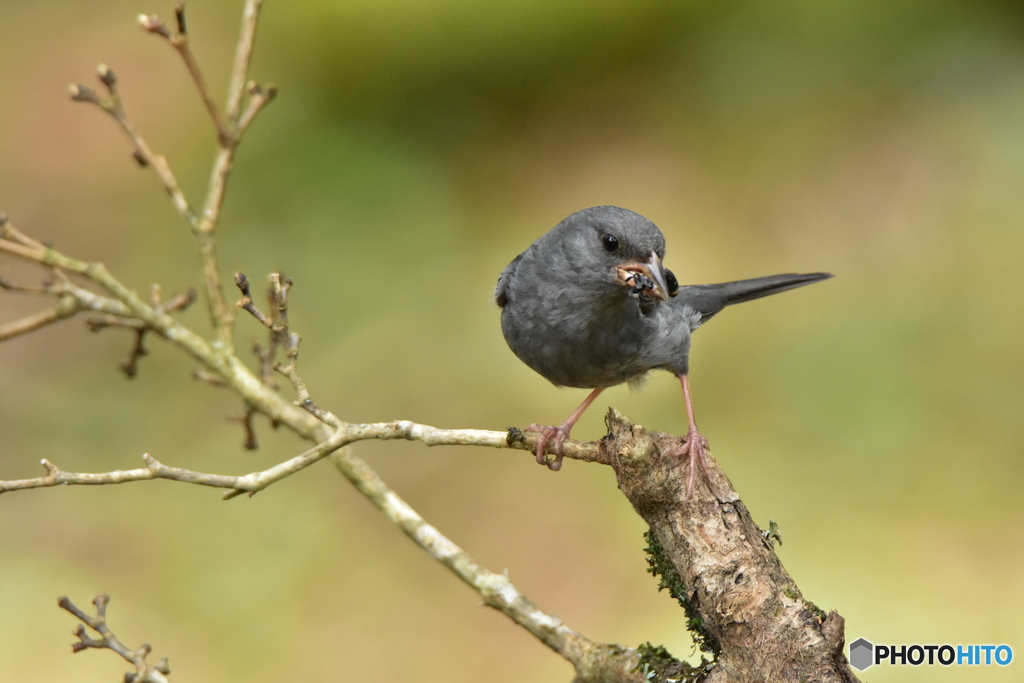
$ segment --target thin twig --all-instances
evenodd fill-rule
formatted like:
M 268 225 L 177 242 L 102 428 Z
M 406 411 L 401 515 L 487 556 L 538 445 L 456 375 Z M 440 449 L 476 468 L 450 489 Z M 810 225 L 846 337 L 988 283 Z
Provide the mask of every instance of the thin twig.
M 5 213 L 0 213 L 0 239 L 7 240 L 32 248 L 42 248 L 45 246 L 40 242 L 20 232 L 9 219 Z
M 140 469 L 102 473 L 80 473 L 66 472 L 47 460 L 41 460 L 48 474 L 34 479 L 0 481 L 0 492 L 65 485 L 94 485 L 115 484 L 156 479 L 167 479 L 231 490 L 224 498 L 231 498 L 244 493 L 255 493 L 313 464 L 327 455 L 354 442 L 366 440 L 418 440 L 429 446 L 448 445 L 469 445 L 532 451 L 538 435 L 513 429 L 506 432 L 468 429 L 442 429 L 406 421 L 385 423 L 353 424 L 345 423 L 329 438 L 303 453 L 266 470 L 238 476 L 208 473 L 166 466 L 147 453 L 142 456 L 148 466 Z M 597 442 L 582 442 L 567 440 L 563 444 L 563 455 L 568 458 L 591 462 L 606 462 Z
M 242 293 L 244 297 L 237 302 L 236 306 L 247 311 L 263 325 L 269 329 L 273 330 L 273 319 L 265 314 L 256 307 L 252 299 L 251 292 L 250 283 L 246 275 L 240 272 L 235 273 L 235 283 Z
M 144 644 L 137 650 L 133 651 L 122 643 L 106 624 L 106 609 L 110 599 L 108 595 L 102 594 L 93 599 L 93 603 L 96 607 L 97 615 L 92 617 L 72 603 L 68 597 L 61 597 L 58 602 L 59 606 L 73 615 L 81 621 L 74 634 L 79 638 L 78 642 L 72 644 L 72 651 L 76 653 L 86 649 L 108 649 L 116 653 L 135 667 L 137 672 L 125 674 L 125 681 L 129 683 L 167 683 L 165 676 L 170 674 L 170 668 L 166 657 L 161 659 L 155 666 L 145 662 L 152 649 L 149 644 Z M 101 638 L 97 639 L 90 637 L 86 631 L 85 626 L 100 634 Z
M 81 311 L 99 311 L 113 317 L 126 315 L 129 311 L 119 301 L 98 295 L 74 284 L 59 268 L 51 266 L 49 270 L 51 276 L 47 283 L 40 287 L 14 285 L 0 279 L 0 289 L 13 292 L 51 295 L 59 300 L 55 306 L 0 326 L 0 341 L 29 333 L 48 325 L 72 317 Z M 22 251 L 46 250 L 45 246 L 23 235 L 7 223 L 5 232 L 6 238 L 0 238 L 0 250 L 21 255 Z
M 197 239 L 210 301 L 211 316 L 220 344 L 230 348 L 233 344 L 232 328 L 234 321 L 235 310 L 227 305 L 217 264 L 214 234 L 218 225 L 228 181 L 234 165 L 234 157 L 244 129 L 239 124 L 242 97 L 248 74 L 262 0 L 247 0 L 243 13 L 242 26 L 231 77 L 225 114 L 226 126 L 230 128 L 229 135 L 221 135 L 221 144 L 212 169 Z M 245 125 L 246 130 L 257 112 L 273 98 L 268 97 L 253 110 Z
M 191 49 L 187 33 L 185 32 L 184 9 L 183 4 L 177 4 L 176 11 L 180 32 L 170 38 L 171 43 L 182 57 L 218 132 L 219 139 L 223 142 L 229 138 L 230 134 L 214 100 L 196 59 Z
M 240 115 L 242 99 L 248 78 L 249 68 L 251 61 L 259 15 L 262 5 L 262 0 L 247 0 L 244 8 L 241 28 L 228 91 L 227 105 L 225 110 L 227 120 L 238 123 Z
M 12 322 L 0 325 L 0 341 L 2 341 L 29 333 L 48 325 L 73 316 L 82 310 L 80 304 L 71 294 L 62 295 L 57 305 Z
M 259 358 L 265 383 L 270 382 L 267 373 L 268 366 L 285 376 L 292 384 L 298 397 L 297 404 L 325 424 L 335 429 L 342 428 L 344 423 L 330 411 L 320 408 L 312 401 L 307 386 L 298 373 L 297 367 L 299 347 L 301 336 L 289 330 L 287 294 L 293 284 L 292 280 L 279 273 L 273 273 L 270 277 L 270 286 L 267 293 L 272 313 L 270 317 L 253 304 L 248 278 L 241 272 L 235 274 L 235 281 L 243 296 L 236 305 L 250 313 L 258 321 L 269 329 L 269 343 L 267 348 L 255 343 L 254 351 Z M 278 346 L 283 346 L 288 363 L 275 363 L 271 365 Z
M 147 328 L 136 329 L 132 350 L 131 349 L 127 358 L 119 363 L 119 367 L 129 379 L 133 379 L 137 375 L 138 369 L 138 362 L 141 357 L 148 355 L 148 351 L 144 345 Z
M 107 314 L 100 316 L 92 316 L 86 319 L 86 323 L 92 332 L 98 332 L 110 327 L 122 327 L 134 330 L 141 330 L 146 328 L 146 324 L 139 320 L 132 318 L 124 318 L 119 316 Z
M 259 448 L 258 442 L 253 421 L 257 412 L 255 408 L 247 404 L 243 413 L 241 416 L 233 416 L 228 418 L 230 421 L 237 422 L 243 425 L 244 435 L 243 447 L 247 450 L 255 450 Z
M 134 330 L 134 342 L 127 358 L 119 363 L 120 368 L 129 379 L 133 378 L 137 375 L 139 358 L 149 354 L 144 344 L 146 334 L 153 329 L 150 325 L 136 318 L 126 318 L 115 315 L 107 314 L 100 316 L 94 316 L 87 319 L 87 324 L 92 332 L 96 333 L 110 327 L 124 327 Z M 166 303 L 161 302 L 161 294 L 159 285 L 152 285 L 150 293 L 150 303 L 154 311 L 161 314 L 168 311 L 182 311 L 195 301 L 196 295 L 194 289 L 178 294 Z
M 49 295 L 53 293 L 52 287 L 46 285 L 41 286 L 21 285 L 16 285 L 0 277 L 0 289 L 11 292 Z
M 164 465 L 148 454 L 142 455 L 147 467 L 124 471 L 120 470 L 103 473 L 81 473 L 67 472 L 45 459 L 41 461 L 48 475 L 32 479 L 0 481 L 0 494 L 10 491 L 49 487 L 61 485 L 106 485 L 158 479 L 166 479 L 218 488 L 230 489 L 223 498 L 228 499 L 244 493 L 253 494 L 313 464 L 346 443 L 344 434 L 337 433 L 330 438 L 303 453 L 266 470 L 238 476 L 207 473 Z
M 255 406 L 273 422 L 286 425 L 304 438 L 318 443 L 329 437 L 330 430 L 306 411 L 293 405 L 263 383 L 235 355 L 232 347 L 213 345 L 163 311 L 155 308 L 112 275 L 102 263 L 81 261 L 67 256 L 53 248 L 29 239 L 0 239 L 0 251 L 44 266 L 59 274 L 63 271 L 82 275 L 109 292 L 113 298 L 99 295 L 66 281 L 62 287 L 76 296 L 86 310 L 113 314 L 125 318 L 135 318 L 144 323 L 154 332 L 190 355 L 207 371 L 224 378 L 241 396 L 243 400 Z
M 264 87 L 250 80 L 247 89 L 250 96 L 249 102 L 245 110 L 241 115 L 238 121 L 237 127 L 239 136 L 245 133 L 259 112 L 267 105 L 274 100 L 277 94 L 277 87 L 273 84 L 268 84 Z
M 202 381 L 219 388 L 227 388 L 230 386 L 224 378 L 213 374 L 203 369 L 197 369 L 192 374 L 192 378 Z
M 229 138 L 230 134 L 212 97 L 206 81 L 191 49 L 188 38 L 184 4 L 178 3 L 175 8 L 177 31 L 173 33 L 157 15 L 139 15 L 138 20 L 143 29 L 167 40 L 176 50 L 180 54 L 193 81 L 196 85 L 205 106 L 218 132 L 218 136 L 222 144 Z
M 80 84 L 71 84 L 70 89 L 72 100 L 94 104 L 113 117 L 134 145 L 134 155 L 141 165 L 151 167 L 171 199 L 175 207 L 194 231 L 199 229 L 199 216 L 188 201 L 169 166 L 165 157 L 154 153 L 140 133 L 132 126 L 122 105 L 120 96 L 116 86 L 117 80 L 113 72 L 105 64 L 100 64 L 97 69 L 99 78 L 108 89 L 109 97 L 103 99 L 92 89 Z

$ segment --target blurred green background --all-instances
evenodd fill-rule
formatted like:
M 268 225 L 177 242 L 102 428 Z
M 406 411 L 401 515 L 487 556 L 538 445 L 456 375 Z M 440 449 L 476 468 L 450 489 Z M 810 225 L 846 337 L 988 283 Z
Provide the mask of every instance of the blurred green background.
M 1024 657 L 1024 473 L 1024 8 L 1007 0 L 696 2 L 389 0 L 270 2 L 265 6 L 252 76 L 282 88 L 241 147 L 218 242 L 224 274 L 241 269 L 257 282 L 277 268 L 292 276 L 291 322 L 303 336 L 301 368 L 316 401 L 350 422 L 408 419 L 441 426 L 495 429 L 564 419 L 585 392 L 554 389 L 506 349 L 490 292 L 504 264 L 565 215 L 592 204 L 618 204 L 647 215 L 667 233 L 667 264 L 683 282 L 710 282 L 799 270 L 830 270 L 838 276 L 827 283 L 728 310 L 695 337 L 692 378 L 699 424 L 758 522 L 782 526 L 781 558 L 809 599 L 846 616 L 847 636 L 887 643 L 1007 643 Z M 126 667 L 110 653 L 69 654 L 74 620 L 55 606 L 64 593 L 84 607 L 97 592 L 111 593 L 111 625 L 130 646 L 148 641 L 173 664 L 174 680 L 568 681 L 572 669 L 416 548 L 324 463 L 252 497 L 224 503 L 214 491 L 165 482 L 13 493 L 0 498 L 0 668 L 6 681 L 114 681 Z M 139 11 L 172 17 L 172 3 L 16 1 L 0 2 L 0 205 L 21 229 L 79 258 L 99 260 L 140 292 L 156 281 L 169 293 L 200 283 L 191 237 L 149 172 L 139 171 L 112 120 L 66 97 L 69 82 L 95 83 L 93 66 L 104 61 L 116 71 L 129 115 L 199 204 L 216 140 L 175 52 L 134 25 Z M 680 657 L 692 653 L 680 611 L 645 572 L 641 524 L 605 468 L 571 462 L 554 475 L 522 453 L 401 443 L 363 443 L 356 449 L 429 521 L 573 628 L 598 641 L 663 643 Z M 76 472 L 129 469 L 145 451 L 169 464 L 231 474 L 262 469 L 306 447 L 259 421 L 260 451 L 242 451 L 238 400 L 189 378 L 193 365 L 156 339 L 131 383 L 116 370 L 132 341 L 119 329 L 92 336 L 79 319 L 0 346 L 0 479 L 38 476 L 42 456 Z M 598 439 L 608 404 L 650 428 L 683 433 L 686 423 L 677 381 L 664 372 L 636 394 L 620 387 L 604 394 L 573 435 Z M 242 5 L 194 1 L 188 6 L 192 44 L 216 93 L 224 93 Z M 864 681 L 1017 680 L 1018 661 L 1008 668 L 872 668 Z M 34 297 L 0 293 L 0 320 L 7 321 L 47 305 Z M 38 283 L 39 273 L 3 258 L 0 275 Z M 243 349 L 261 330 L 243 316 L 236 338 Z M 182 317 L 204 331 L 207 318 L 198 305 Z

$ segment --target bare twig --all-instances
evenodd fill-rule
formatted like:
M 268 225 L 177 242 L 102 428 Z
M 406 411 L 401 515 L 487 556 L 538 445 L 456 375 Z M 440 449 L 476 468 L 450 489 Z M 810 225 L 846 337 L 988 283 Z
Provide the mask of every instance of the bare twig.
M 266 346 L 264 346 L 254 339 L 252 349 L 253 353 L 257 358 L 260 364 L 260 377 L 264 384 L 275 390 L 279 389 L 279 383 L 273 378 L 274 364 L 274 357 L 276 354 L 276 345 L 271 338 L 271 343 Z
M 49 269 L 51 277 L 42 287 L 14 285 L 0 279 L 0 289 L 13 292 L 52 295 L 58 299 L 58 303 L 50 308 L 0 326 L 0 341 L 26 334 L 58 321 L 72 317 L 82 311 L 94 311 L 103 312 L 112 317 L 129 314 L 128 308 L 116 300 L 101 296 L 74 284 L 59 268 L 52 266 Z M 0 238 L 0 251 L 6 251 L 20 255 L 24 252 L 32 252 L 39 249 L 46 250 L 45 246 L 21 234 L 7 222 L 6 238 Z
M 93 316 L 86 321 L 92 332 L 98 332 L 109 327 L 124 327 L 134 330 L 134 343 L 128 357 L 118 365 L 128 378 L 133 378 L 137 375 L 139 358 L 149 354 L 144 344 L 146 334 L 153 329 L 147 323 L 135 318 L 126 318 L 114 315 L 107 314 L 102 316 Z M 190 289 L 186 292 L 178 294 L 166 303 L 161 303 L 160 290 L 159 285 L 153 285 L 150 294 L 150 302 L 154 310 L 159 313 L 170 311 L 180 311 L 186 309 L 196 298 L 195 289 Z
M 143 29 L 166 39 L 175 48 L 182 58 L 191 77 L 195 84 L 217 130 L 219 138 L 222 143 L 227 140 L 230 134 L 212 97 L 206 81 L 191 49 L 188 38 L 184 4 L 178 3 L 175 8 L 177 27 L 177 32 L 173 33 L 167 28 L 166 24 L 155 15 L 140 15 L 138 19 Z
M 267 371 L 269 367 L 287 377 L 292 384 L 298 396 L 297 404 L 325 424 L 336 429 L 342 427 L 343 423 L 331 412 L 320 408 L 312 401 L 307 387 L 299 375 L 297 369 L 298 352 L 301 336 L 289 330 L 287 310 L 287 297 L 293 282 L 279 273 L 271 274 L 268 296 L 272 312 L 271 316 L 264 314 L 252 301 L 249 279 L 241 272 L 235 274 L 235 282 L 244 297 L 235 304 L 248 312 L 269 330 L 269 343 L 267 347 L 256 344 L 253 349 L 261 363 L 262 375 L 266 384 L 270 381 Z M 272 363 L 276 350 L 279 346 L 284 348 L 288 364 Z
M 11 292 L 22 293 L 41 294 L 46 295 L 54 293 L 52 289 L 49 285 L 38 286 L 26 285 L 16 285 L 0 277 L 0 289 Z
M 0 481 L 0 494 L 10 491 L 51 487 L 61 485 L 108 485 L 157 479 L 165 479 L 230 490 L 224 497 L 228 499 L 244 493 L 253 494 L 282 479 L 309 466 L 343 445 L 341 437 L 336 436 L 296 457 L 263 471 L 240 476 L 214 474 L 166 466 L 148 454 L 142 455 L 147 467 L 124 471 L 120 470 L 104 473 L 83 473 L 67 472 L 45 459 L 41 461 L 48 475 L 32 479 Z
M 0 492 L 65 485 L 93 485 L 116 484 L 155 479 L 167 479 L 231 490 L 225 495 L 226 499 L 245 493 L 255 493 L 307 467 L 344 446 L 363 440 L 418 440 L 429 446 L 446 445 L 469 445 L 532 451 L 538 435 L 513 429 L 506 432 L 468 429 L 442 429 L 406 421 L 388 423 L 344 424 L 327 439 L 303 453 L 266 470 L 239 476 L 208 473 L 166 466 L 148 454 L 142 456 L 148 467 L 133 470 L 98 473 L 80 473 L 66 472 L 47 460 L 42 461 L 48 475 L 32 479 L 0 481 Z M 597 443 L 566 440 L 563 444 L 563 455 L 571 459 L 608 464 Z
M 273 319 L 267 316 L 255 306 L 251 294 L 250 283 L 247 277 L 243 273 L 239 272 L 235 274 L 235 283 L 242 293 L 244 297 L 237 302 L 237 307 L 242 308 L 248 312 L 262 324 L 269 329 L 273 330 Z
M 56 293 L 68 291 L 78 299 L 84 310 L 108 313 L 125 318 L 134 318 L 145 324 L 153 332 L 192 356 L 205 370 L 223 378 L 249 403 L 276 423 L 284 424 L 305 438 L 319 443 L 330 435 L 330 430 L 306 411 L 294 406 L 260 381 L 234 354 L 233 347 L 210 343 L 163 311 L 147 302 L 113 276 L 102 263 L 80 261 L 28 238 L 20 239 L 8 222 L 5 233 L 9 238 L 0 238 L 0 251 L 47 267 L 60 277 L 63 271 L 82 275 L 110 293 L 111 297 L 101 296 L 76 285 L 65 278 Z
M 229 347 L 233 344 L 232 329 L 234 318 L 234 309 L 228 306 L 221 286 L 213 237 L 218 224 L 229 177 L 233 168 L 235 154 L 242 135 L 257 114 L 274 96 L 265 97 L 263 102 L 258 102 L 245 122 L 244 127 L 240 125 L 241 102 L 248 74 L 262 0 L 247 0 L 244 8 L 241 32 L 230 82 L 225 116 L 229 134 L 221 137 L 221 145 L 212 169 L 199 232 L 197 239 L 211 303 L 211 316 L 221 344 Z
M 227 381 L 221 377 L 202 369 L 198 369 L 193 372 L 192 377 L 195 379 L 202 381 L 219 388 L 226 388 L 230 387 Z
M 32 332 L 45 326 L 73 316 L 83 309 L 72 295 L 66 294 L 61 296 L 57 305 L 12 322 L 0 325 L 0 342 L 5 340 Z
M 239 137 L 245 133 L 258 113 L 276 97 L 277 93 L 277 87 L 273 84 L 268 84 L 264 87 L 250 80 L 247 89 L 250 96 L 249 103 L 239 119 L 237 125 Z
M 276 96 L 276 87 L 249 85 L 250 102 L 243 115 L 241 108 L 262 0 L 247 0 L 243 15 L 242 28 L 230 83 L 226 115 L 222 117 L 214 101 L 189 44 L 183 4 L 175 7 L 178 32 L 173 33 L 157 15 L 140 15 L 138 19 L 143 29 L 167 39 L 181 55 L 217 130 L 219 149 L 213 166 L 202 213 L 198 214 L 187 200 L 164 157 L 153 153 L 142 137 L 128 121 L 116 89 L 116 78 L 108 68 L 101 64 L 99 76 L 110 92 L 110 98 L 101 98 L 90 88 L 80 85 L 71 85 L 72 99 L 96 104 L 113 116 L 135 145 L 134 156 L 141 166 L 152 166 L 176 206 L 191 228 L 198 247 L 210 317 L 220 344 L 229 350 L 233 344 L 232 331 L 234 312 L 227 304 L 221 282 L 214 238 L 237 146 L 255 117 Z
M 228 93 L 226 116 L 229 121 L 238 122 L 240 115 L 243 95 L 248 78 L 249 68 L 251 61 L 259 15 L 262 5 L 262 0 L 247 0 L 243 12 L 242 22 Z
M 134 330 L 142 330 L 146 329 L 146 324 L 136 319 L 130 318 L 125 318 L 114 315 L 107 314 L 107 315 L 89 317 L 86 321 L 86 323 L 92 332 L 98 332 L 110 327 L 122 327 Z
M 127 358 L 119 363 L 119 366 L 126 376 L 131 379 L 137 375 L 138 369 L 138 362 L 141 357 L 148 355 L 148 350 L 144 347 L 145 335 L 149 329 L 143 328 L 136 330 L 132 349 L 131 349 Z
M 122 643 L 114 634 L 106 623 L 106 609 L 110 599 L 108 595 L 102 594 L 93 599 L 93 603 L 96 607 L 96 616 L 92 617 L 76 606 L 65 596 L 59 599 L 58 604 L 61 608 L 69 612 L 81 621 L 74 633 L 80 640 L 72 645 L 72 651 L 76 653 L 86 649 L 108 649 L 116 653 L 135 667 L 137 672 L 125 674 L 125 683 L 167 683 L 170 670 L 167 658 L 163 658 L 155 665 L 148 664 L 146 659 L 152 650 L 150 644 L 144 644 L 138 649 L 133 651 Z M 101 638 L 95 639 L 88 635 L 85 626 L 100 634 Z
M 256 450 L 259 446 L 253 422 L 255 416 L 257 412 L 254 407 L 247 405 L 241 416 L 234 416 L 227 418 L 231 421 L 237 422 L 243 425 L 245 437 L 243 447 L 247 450 Z
M 0 239 L 7 240 L 31 248 L 45 248 L 42 243 L 20 232 L 9 219 L 6 213 L 0 213 Z
M 116 84 L 117 80 L 115 74 L 103 63 L 97 67 L 98 76 L 109 92 L 109 97 L 103 99 L 92 89 L 80 84 L 71 84 L 70 89 L 72 100 L 94 104 L 113 117 L 134 145 L 134 155 L 141 165 L 152 167 L 158 178 L 178 211 L 194 230 L 198 229 L 199 217 L 187 199 L 170 168 L 165 157 L 154 153 L 140 133 L 131 124 L 123 108 Z

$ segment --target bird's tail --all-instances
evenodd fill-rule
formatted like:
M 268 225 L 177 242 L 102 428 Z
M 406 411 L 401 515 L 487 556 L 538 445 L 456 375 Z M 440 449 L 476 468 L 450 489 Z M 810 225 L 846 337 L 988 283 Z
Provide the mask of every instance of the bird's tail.
M 687 303 L 702 315 L 702 323 L 728 305 L 745 302 L 816 282 L 832 277 L 832 273 L 819 273 L 795 274 L 791 273 L 709 285 L 692 285 L 680 287 L 679 298 Z

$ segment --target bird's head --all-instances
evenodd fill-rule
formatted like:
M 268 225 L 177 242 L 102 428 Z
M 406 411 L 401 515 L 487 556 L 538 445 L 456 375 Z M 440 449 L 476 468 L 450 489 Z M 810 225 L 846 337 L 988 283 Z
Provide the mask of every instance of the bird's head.
M 626 209 L 612 206 L 596 206 L 576 212 L 559 224 L 551 233 L 561 244 L 560 267 L 568 270 L 567 276 L 574 278 L 578 285 L 590 288 L 601 288 L 611 296 L 620 297 L 624 291 L 628 296 L 651 302 L 656 299 L 666 301 L 678 293 L 678 284 L 673 274 L 662 266 L 665 244 L 664 237 L 656 225 L 642 216 Z

